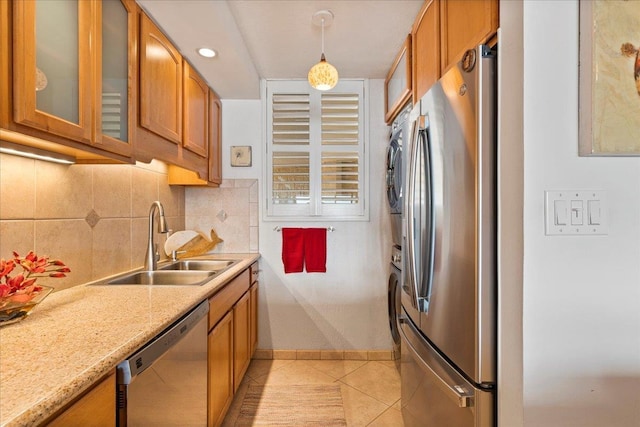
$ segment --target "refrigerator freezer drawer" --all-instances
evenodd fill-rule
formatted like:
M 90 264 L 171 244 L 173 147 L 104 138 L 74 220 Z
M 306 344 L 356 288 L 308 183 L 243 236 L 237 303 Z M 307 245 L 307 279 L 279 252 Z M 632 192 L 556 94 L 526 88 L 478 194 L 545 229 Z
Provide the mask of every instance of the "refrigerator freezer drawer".
M 401 370 L 402 384 L 401 389 L 402 412 L 405 427 L 494 427 L 494 391 L 477 388 L 458 373 L 446 360 L 442 358 L 418 332 L 409 319 L 405 317 L 401 323 Z

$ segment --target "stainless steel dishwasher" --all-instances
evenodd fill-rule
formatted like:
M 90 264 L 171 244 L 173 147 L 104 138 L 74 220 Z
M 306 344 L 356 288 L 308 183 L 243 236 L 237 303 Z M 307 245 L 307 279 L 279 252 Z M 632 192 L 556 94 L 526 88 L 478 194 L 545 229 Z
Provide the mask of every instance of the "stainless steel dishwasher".
M 205 301 L 199 305 L 127 359 L 117 366 L 118 426 L 207 426 L 207 325 L 209 304 Z

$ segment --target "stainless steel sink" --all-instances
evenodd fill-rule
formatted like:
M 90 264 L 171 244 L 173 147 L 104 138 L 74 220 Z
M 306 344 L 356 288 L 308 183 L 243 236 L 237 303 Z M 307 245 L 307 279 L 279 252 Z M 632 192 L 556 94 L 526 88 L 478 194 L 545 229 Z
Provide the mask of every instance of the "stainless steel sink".
M 165 271 L 169 270 L 188 271 L 213 271 L 218 273 L 228 268 L 238 261 L 236 260 L 212 260 L 191 259 L 187 260 L 182 260 L 174 262 L 166 266 L 161 266 L 159 270 Z
M 108 281 L 106 284 L 111 285 L 153 285 L 198 286 L 208 282 L 216 272 L 214 271 L 178 271 L 157 270 L 153 271 L 143 271 L 131 274 Z

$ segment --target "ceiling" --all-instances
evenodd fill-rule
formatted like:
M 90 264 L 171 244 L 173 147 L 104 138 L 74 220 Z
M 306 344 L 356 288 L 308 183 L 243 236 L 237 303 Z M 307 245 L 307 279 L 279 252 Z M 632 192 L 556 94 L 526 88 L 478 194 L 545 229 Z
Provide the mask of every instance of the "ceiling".
M 180 51 L 197 69 L 222 99 L 259 99 L 260 78 L 287 79 L 306 78 L 309 68 L 319 61 L 321 52 L 321 28 L 312 23 L 312 15 L 319 10 L 328 9 L 334 13 L 333 23 L 325 29 L 325 52 L 327 60 L 337 68 L 341 78 L 361 78 L 384 79 L 406 37 L 424 0 L 178 0 L 136 0 L 140 5 L 162 28 Z M 211 59 L 201 58 L 195 50 L 204 46 L 212 48 L 218 52 L 218 56 Z

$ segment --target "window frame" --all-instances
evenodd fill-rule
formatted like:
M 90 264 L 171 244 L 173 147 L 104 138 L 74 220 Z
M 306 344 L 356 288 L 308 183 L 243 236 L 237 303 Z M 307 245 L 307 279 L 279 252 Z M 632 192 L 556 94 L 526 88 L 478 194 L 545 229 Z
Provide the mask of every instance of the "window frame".
M 369 221 L 369 104 L 369 85 L 367 79 L 341 79 L 333 90 L 326 92 L 321 92 L 311 88 L 306 80 L 262 79 L 261 84 L 263 123 L 263 144 L 264 148 L 263 165 L 263 183 L 264 205 L 262 211 L 263 221 Z M 271 100 L 274 93 L 308 94 L 310 98 L 309 146 L 287 147 L 287 151 L 300 151 L 309 153 L 309 186 L 310 204 L 275 205 L 272 200 L 273 182 L 273 162 L 272 154 L 274 147 L 272 140 L 272 109 Z M 321 141 L 322 123 L 319 117 L 322 93 L 356 93 L 360 95 L 359 104 L 359 144 L 350 150 L 348 148 L 327 146 L 323 149 Z M 354 204 L 322 204 L 322 151 L 328 152 L 345 151 L 357 151 L 360 161 L 358 172 L 359 202 Z

